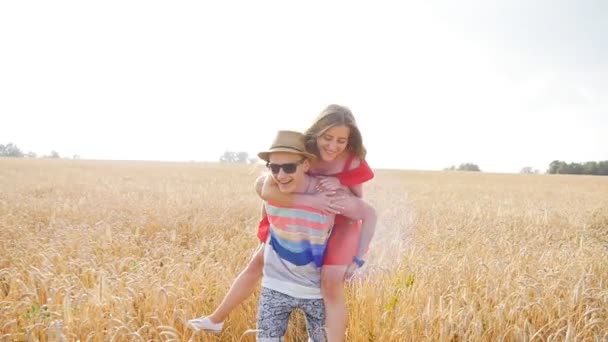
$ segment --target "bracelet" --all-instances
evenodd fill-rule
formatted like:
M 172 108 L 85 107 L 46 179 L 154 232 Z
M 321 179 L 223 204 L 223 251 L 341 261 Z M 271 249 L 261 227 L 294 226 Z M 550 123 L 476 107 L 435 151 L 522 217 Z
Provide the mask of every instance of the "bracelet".
M 359 266 L 357 267 L 362 267 L 365 263 L 365 261 L 358 256 L 355 256 L 353 260 L 353 262 L 357 264 Z

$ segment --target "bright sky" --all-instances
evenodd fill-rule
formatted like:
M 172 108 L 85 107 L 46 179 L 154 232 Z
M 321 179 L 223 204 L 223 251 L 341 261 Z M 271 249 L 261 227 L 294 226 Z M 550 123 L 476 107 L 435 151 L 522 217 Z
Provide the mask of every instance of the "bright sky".
M 358 119 L 369 152 L 368 161 L 376 168 L 437 169 L 472 161 L 486 171 L 516 172 L 525 165 L 545 170 L 553 159 L 571 161 L 608 160 L 608 1 L 535 0 L 369 2 L 347 1 L 104 1 L 0 1 L 0 143 L 14 142 L 24 151 L 46 154 L 55 149 L 63 156 L 102 159 L 215 160 L 227 149 L 255 152 L 268 146 L 277 129 L 304 129 L 328 103 L 348 105 Z

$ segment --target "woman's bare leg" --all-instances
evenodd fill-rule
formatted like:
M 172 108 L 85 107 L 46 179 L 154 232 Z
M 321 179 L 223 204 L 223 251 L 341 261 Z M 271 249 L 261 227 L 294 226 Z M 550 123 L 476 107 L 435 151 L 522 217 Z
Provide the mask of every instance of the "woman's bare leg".
M 231 311 L 252 295 L 257 286 L 258 283 L 262 276 L 264 251 L 264 243 L 258 249 L 246 267 L 237 277 L 232 284 L 231 287 L 216 310 L 210 315 L 208 317 L 212 322 L 217 323 L 223 322 L 227 317 Z
M 326 323 L 325 323 L 328 341 L 331 342 L 343 342 L 345 336 L 347 320 L 347 314 L 346 298 L 344 290 L 344 278 L 348 265 L 323 265 L 321 273 L 321 279 L 322 293 L 325 304 L 326 314 Z

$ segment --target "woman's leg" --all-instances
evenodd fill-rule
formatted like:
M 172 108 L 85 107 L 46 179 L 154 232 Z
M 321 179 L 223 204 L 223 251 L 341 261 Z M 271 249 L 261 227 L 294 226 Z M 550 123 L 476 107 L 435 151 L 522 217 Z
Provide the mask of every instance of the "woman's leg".
M 208 331 L 216 333 L 220 333 L 223 328 L 223 322 L 232 310 L 250 296 L 255 289 L 258 281 L 262 277 L 264 243 L 258 249 L 247 266 L 236 278 L 228 292 L 224 297 L 221 303 L 211 315 L 199 317 L 188 321 L 187 326 L 196 331 Z
M 346 219 L 345 217 L 337 216 L 334 227 L 329 238 L 323 266 L 321 272 L 321 288 L 326 310 L 326 331 L 329 342 L 344 341 L 348 316 L 344 286 L 344 280 L 347 269 L 356 254 L 361 232 L 361 226 L 359 222 Z
M 244 270 L 237 276 L 228 292 L 225 296 L 220 304 L 212 314 L 206 317 L 213 323 L 220 323 L 224 321 L 232 310 L 246 299 L 251 296 L 255 289 L 258 282 L 262 276 L 264 261 L 264 243 L 267 239 L 269 232 L 269 224 L 265 210 L 265 206 L 262 202 L 260 209 L 261 220 L 258 227 L 258 231 L 257 235 L 262 243 L 257 250 Z M 256 182 L 259 183 L 259 178 Z
M 207 317 L 213 322 L 218 323 L 223 322 L 227 317 L 231 311 L 253 294 L 262 275 L 264 259 L 264 243 L 258 249 L 244 270 L 237 276 L 228 292 L 225 296 L 220 304 L 212 314 Z
M 323 265 L 321 273 L 321 281 L 322 293 L 325 305 L 326 315 L 325 325 L 327 336 L 329 342 L 339 342 L 344 341 L 348 315 L 346 303 L 346 298 L 344 290 L 344 278 L 348 265 Z

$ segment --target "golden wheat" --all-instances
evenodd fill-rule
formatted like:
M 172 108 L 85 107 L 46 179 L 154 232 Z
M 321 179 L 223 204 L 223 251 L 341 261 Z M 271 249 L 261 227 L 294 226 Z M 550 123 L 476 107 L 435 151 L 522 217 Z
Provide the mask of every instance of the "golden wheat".
M 256 247 L 255 229 L 260 205 L 251 185 L 262 170 L 253 167 L 194 163 L 114 162 L 0 159 L 0 341 L 149 341 L 227 341 L 254 340 L 254 334 L 244 334 L 249 329 L 255 329 L 256 298 L 252 298 L 230 315 L 222 335 L 194 334 L 184 326 L 186 320 L 212 311 Z M 366 188 L 366 197 L 377 209 L 380 219 L 368 266 L 348 287 L 349 314 L 348 341 L 608 341 L 608 178 L 577 176 L 511 175 L 447 172 L 377 171 L 377 176 Z M 306 336 L 302 315 L 296 315 L 287 336 L 294 341 L 304 341 Z

